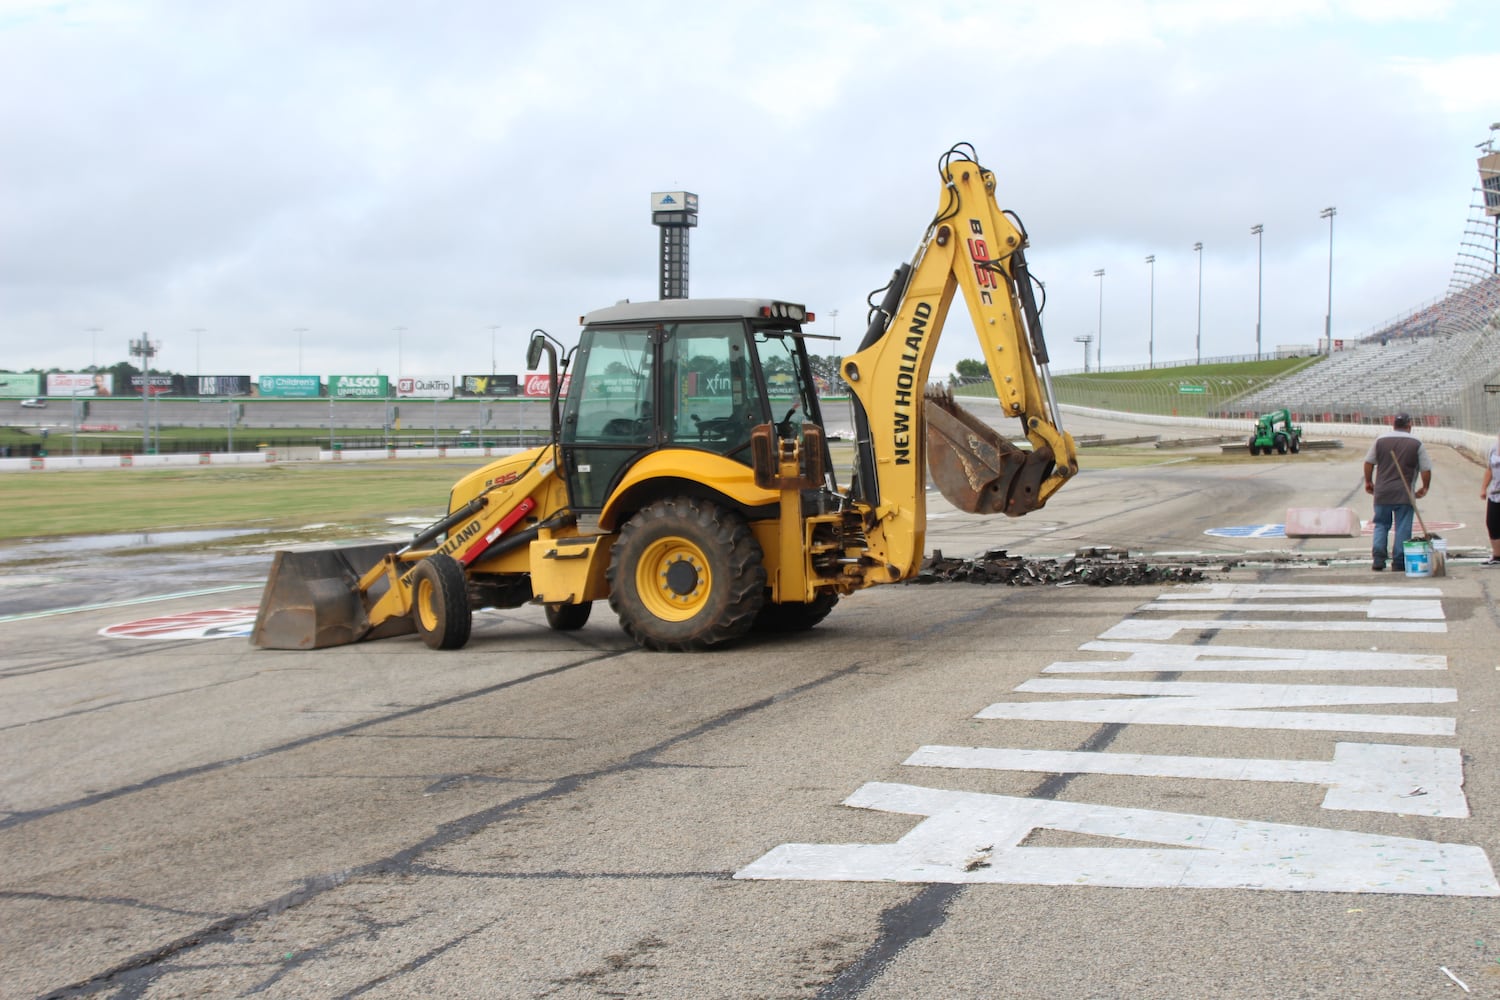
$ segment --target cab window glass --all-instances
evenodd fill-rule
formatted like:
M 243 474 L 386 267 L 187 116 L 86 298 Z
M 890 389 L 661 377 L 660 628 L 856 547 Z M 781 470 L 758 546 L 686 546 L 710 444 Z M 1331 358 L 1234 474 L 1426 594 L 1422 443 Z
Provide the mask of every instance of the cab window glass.
M 779 422 L 788 421 L 795 431 L 808 418 L 806 401 L 809 395 L 809 388 L 803 384 L 801 367 L 798 362 L 795 340 L 789 336 L 777 336 L 764 332 L 758 332 L 756 340 L 757 348 L 765 375 L 767 398 L 772 420 Z
M 575 362 L 574 385 L 569 394 L 563 429 L 563 442 L 650 443 L 652 429 L 653 355 L 650 330 L 600 332 Z
M 753 391 L 752 368 L 741 323 L 681 324 L 671 328 L 664 344 L 663 362 L 669 399 L 663 401 L 668 411 L 663 422 L 666 435 L 673 443 L 701 447 L 727 454 L 739 451 L 748 441 L 750 428 L 762 420 L 760 401 Z

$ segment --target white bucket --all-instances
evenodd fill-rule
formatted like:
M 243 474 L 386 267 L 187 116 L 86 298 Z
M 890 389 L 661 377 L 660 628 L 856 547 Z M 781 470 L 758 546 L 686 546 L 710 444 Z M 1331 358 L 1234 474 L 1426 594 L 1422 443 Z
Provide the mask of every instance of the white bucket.
M 1433 575 L 1432 558 L 1432 544 L 1426 541 L 1411 540 L 1404 543 L 1405 574 L 1408 577 L 1429 577 Z

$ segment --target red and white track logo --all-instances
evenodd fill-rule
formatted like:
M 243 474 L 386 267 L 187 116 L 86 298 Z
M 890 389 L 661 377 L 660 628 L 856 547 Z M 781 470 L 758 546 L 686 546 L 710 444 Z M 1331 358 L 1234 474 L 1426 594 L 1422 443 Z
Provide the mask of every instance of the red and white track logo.
M 151 618 L 107 626 L 99 631 L 99 635 L 115 638 L 157 639 L 193 639 L 249 637 L 259 609 L 255 607 L 238 608 L 208 610 Z

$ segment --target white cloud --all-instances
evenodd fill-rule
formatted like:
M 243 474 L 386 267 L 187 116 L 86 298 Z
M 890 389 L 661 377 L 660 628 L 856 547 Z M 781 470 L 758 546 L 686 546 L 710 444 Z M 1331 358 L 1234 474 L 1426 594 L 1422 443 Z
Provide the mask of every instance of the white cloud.
M 542 325 L 568 340 L 580 313 L 618 299 L 655 297 L 656 237 L 646 206 L 651 190 L 694 189 L 703 205 L 690 256 L 693 293 L 800 297 L 852 339 L 863 325 L 865 295 L 910 254 L 937 202 L 936 159 L 955 141 L 972 141 L 1033 234 L 1032 266 L 1049 284 L 1048 328 L 1055 350 L 1098 326 L 1096 267 L 1105 267 L 1105 361 L 1145 360 L 1148 252 L 1156 254 L 1157 357 L 1192 354 L 1197 239 L 1204 241 L 1204 332 L 1219 354 L 1253 345 L 1255 259 L 1249 224 L 1265 223 L 1266 329 L 1298 340 L 1322 325 L 1328 232 L 1317 211 L 1337 203 L 1335 318 L 1358 330 L 1442 293 L 1473 184 L 1471 149 L 1500 114 L 1487 104 L 1500 53 L 1468 26 L 1491 18 L 1485 4 L 1088 2 L 999 9 L 955 3 L 738 4 L 718 11 L 667 2 L 520 7 L 461 1 L 417 10 L 403 4 L 0 3 L 0 187 L 0 368 L 86 364 L 94 326 L 116 355 L 144 328 L 172 343 L 204 327 L 203 363 L 221 372 L 285 368 L 301 326 L 307 365 L 395 367 L 395 326 L 406 326 L 436 370 L 487 367 L 489 327 L 502 325 L 500 352 L 518 368 L 527 330 Z M 958 329 L 945 341 L 938 368 L 973 352 Z

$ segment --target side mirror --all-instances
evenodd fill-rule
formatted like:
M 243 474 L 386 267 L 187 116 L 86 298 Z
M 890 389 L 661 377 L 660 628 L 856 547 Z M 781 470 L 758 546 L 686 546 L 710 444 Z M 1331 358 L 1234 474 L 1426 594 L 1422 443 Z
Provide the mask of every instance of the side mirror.
M 526 358 L 527 370 L 532 371 L 536 370 L 542 357 L 546 341 L 542 334 L 536 333 L 532 337 L 529 343 Z

